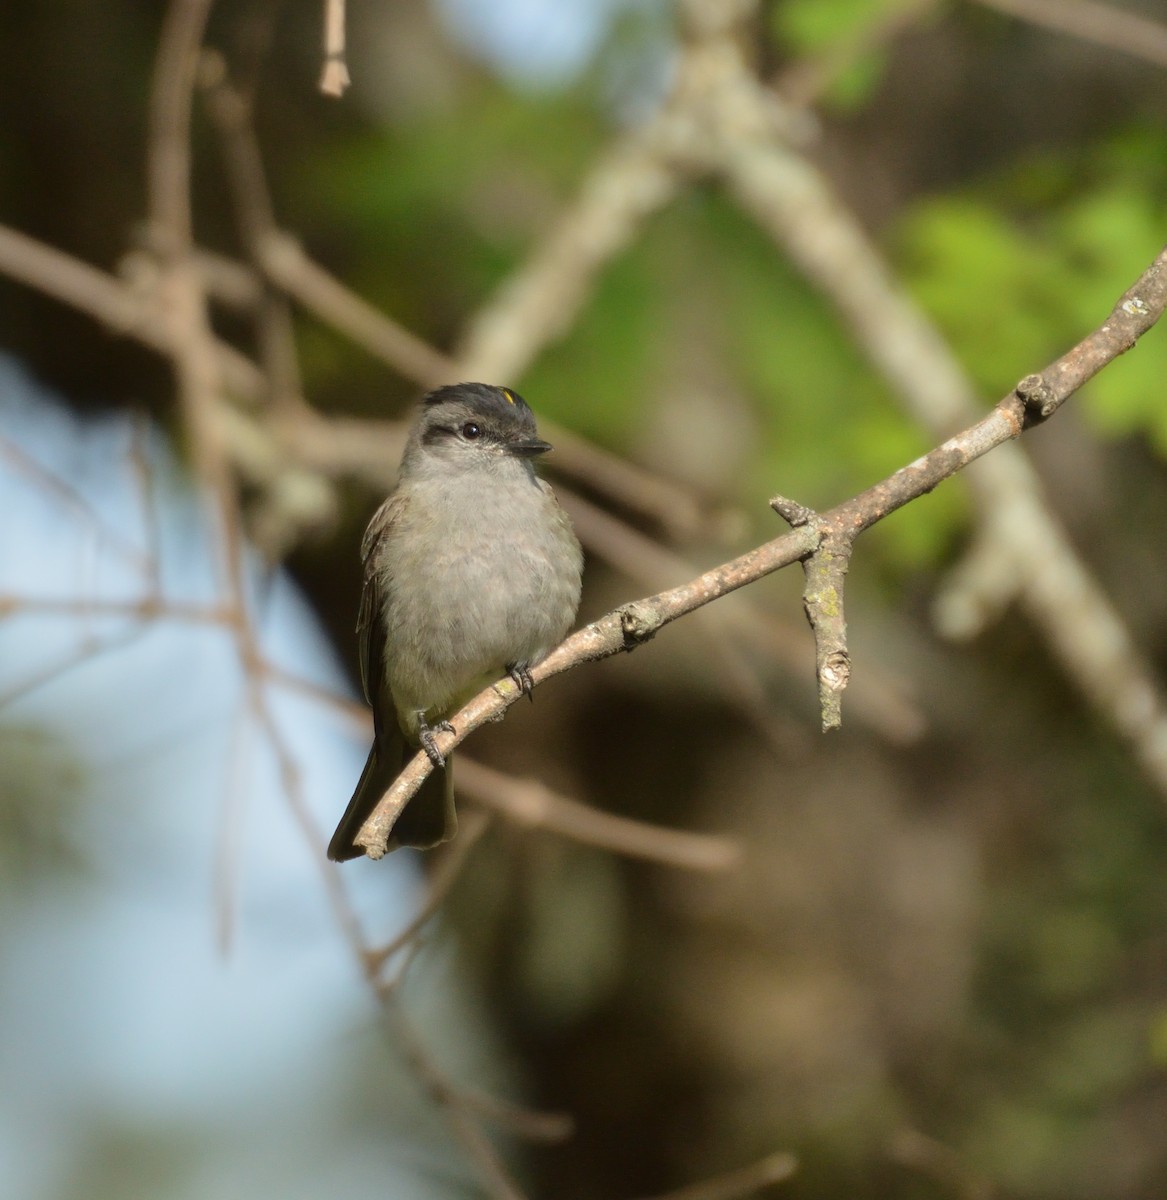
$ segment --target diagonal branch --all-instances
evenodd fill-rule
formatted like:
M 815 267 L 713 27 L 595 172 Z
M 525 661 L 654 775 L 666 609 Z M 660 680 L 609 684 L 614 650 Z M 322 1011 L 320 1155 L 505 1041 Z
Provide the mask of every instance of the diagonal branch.
M 820 171 L 776 134 L 771 119 L 776 98 L 756 81 L 729 37 L 719 45 L 697 46 L 682 77 L 694 94 L 691 126 L 682 142 L 687 156 L 719 171 L 743 207 L 832 302 L 859 345 L 902 398 L 912 417 L 940 438 L 973 420 L 980 407 L 976 392 L 942 338 L 894 279 L 887 265 Z M 1167 796 L 1167 705 L 1121 619 L 1046 506 L 1039 477 L 1020 448 L 1007 447 L 969 472 L 968 482 L 985 531 L 992 535 L 996 552 L 1006 560 L 995 574 L 994 600 L 1001 605 L 1016 593 L 1077 688 L 1131 746 L 1151 780 Z M 966 637 L 984 622 L 965 605 L 962 632 Z M 1072 368 L 1066 362 L 1058 369 L 1080 371 L 1088 360 L 1085 350 Z
M 732 591 L 815 553 L 827 533 L 852 542 L 859 534 L 1045 418 L 1016 389 L 1001 400 L 988 415 L 864 492 L 820 515 L 817 519 L 666 592 L 627 604 L 572 634 L 530 672 L 536 684 L 583 664 L 637 648 L 667 624 Z M 1104 365 L 1126 351 L 1159 319 L 1167 305 L 1167 248 L 1119 300 L 1106 322 L 1041 373 L 1050 394 L 1045 398 L 1056 407 Z M 383 856 L 395 819 L 433 768 L 427 753 L 419 751 L 389 788 L 355 839 L 371 858 Z M 522 695 L 514 682 L 505 679 L 484 690 L 451 718 L 455 731 L 436 734 L 437 749 L 445 755 L 483 723 L 498 719 Z M 1150 731 L 1154 752 L 1146 764 L 1167 774 L 1167 721 Z M 1155 716 L 1147 706 L 1145 678 L 1136 674 L 1126 679 L 1141 704 L 1130 716 Z

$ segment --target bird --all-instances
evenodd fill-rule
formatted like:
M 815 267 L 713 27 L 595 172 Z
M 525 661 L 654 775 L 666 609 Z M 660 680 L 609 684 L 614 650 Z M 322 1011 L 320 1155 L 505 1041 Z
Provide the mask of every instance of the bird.
M 330 860 L 345 861 L 365 854 L 355 836 L 413 753 L 423 747 L 436 767 L 400 813 L 386 847 L 431 848 L 454 837 L 457 829 L 451 756 L 439 753 L 433 734 L 450 727 L 448 718 L 486 686 L 508 674 L 529 697 L 533 686 L 529 670 L 563 639 L 575 618 L 581 594 L 583 553 L 570 521 L 550 487 L 534 470 L 534 460 L 553 448 L 538 437 L 534 414 L 524 399 L 510 388 L 478 383 L 461 383 L 437 388 L 423 397 L 404 450 L 396 487 L 373 515 L 362 540 L 363 584 L 357 627 L 360 674 L 365 697 L 373 711 L 374 737 L 363 772 L 327 849 Z

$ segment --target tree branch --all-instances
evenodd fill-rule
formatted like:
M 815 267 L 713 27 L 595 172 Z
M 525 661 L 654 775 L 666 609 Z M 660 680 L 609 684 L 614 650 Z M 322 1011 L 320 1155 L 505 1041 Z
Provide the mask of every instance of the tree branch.
M 679 162 L 719 172 L 744 208 L 832 302 L 859 345 L 900 396 L 911 416 L 935 436 L 942 437 L 973 420 L 980 407 L 978 395 L 943 339 L 908 296 L 822 173 L 775 129 L 775 97 L 755 80 L 731 35 L 691 49 L 677 88 L 692 95 L 677 137 Z M 1075 686 L 1129 744 L 1160 792 L 1167 798 L 1167 706 L 1118 613 L 1081 560 L 1046 505 L 1039 477 L 1020 448 L 1006 447 L 980 464 L 967 477 L 980 519 L 979 559 L 999 556 L 991 599 L 982 593 L 961 599 L 961 636 L 971 636 L 995 610 L 1016 594 Z M 1134 311 L 1121 313 L 1118 328 L 1138 327 L 1137 295 L 1130 296 Z M 1058 369 L 1076 372 L 1088 364 L 1089 350 Z M 1105 362 L 1105 328 L 1095 338 Z M 954 606 L 950 597 L 943 611 L 950 616 Z
M 530 672 L 535 685 L 583 664 L 637 648 L 667 624 L 721 596 L 815 553 L 829 536 L 848 544 L 869 527 L 1043 419 L 1015 389 L 1001 400 L 987 416 L 883 480 L 811 521 L 678 587 L 623 606 L 572 634 Z M 1120 299 L 1106 322 L 1041 373 L 1055 408 L 1106 363 L 1125 351 L 1158 320 L 1167 305 L 1167 248 Z M 419 750 L 384 795 L 354 840 L 372 858 L 382 857 L 395 819 L 433 768 L 427 753 Z M 479 694 L 450 719 L 455 731 L 438 733 L 434 739 L 441 754 L 447 754 L 484 722 L 497 720 L 522 695 L 514 682 L 504 678 Z M 1167 769 L 1167 743 L 1162 764 Z

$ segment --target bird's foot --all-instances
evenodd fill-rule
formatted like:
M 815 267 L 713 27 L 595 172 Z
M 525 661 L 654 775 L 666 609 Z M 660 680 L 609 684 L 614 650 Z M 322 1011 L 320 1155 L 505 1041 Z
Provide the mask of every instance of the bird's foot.
M 441 720 L 431 725 L 426 722 L 424 714 L 419 712 L 418 716 L 419 726 L 419 740 L 434 767 L 442 769 L 445 765 L 445 758 L 437 747 L 434 734 L 438 732 L 456 733 L 455 727 L 448 720 Z
M 507 668 L 507 673 L 519 689 L 521 694 L 526 695 L 533 703 L 533 691 L 534 683 L 530 671 L 529 666 L 526 662 L 512 663 Z

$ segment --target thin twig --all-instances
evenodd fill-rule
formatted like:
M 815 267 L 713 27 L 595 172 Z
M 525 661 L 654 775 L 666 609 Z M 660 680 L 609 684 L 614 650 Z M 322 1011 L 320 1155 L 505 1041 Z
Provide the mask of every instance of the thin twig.
M 229 81 L 225 59 L 216 52 L 204 51 L 199 79 L 209 112 L 220 135 L 228 180 L 241 239 L 260 279 L 259 246 L 276 226 L 262 158 L 252 122 L 250 101 Z M 271 287 L 263 287 L 256 308 L 257 335 L 264 372 L 271 386 L 271 401 L 285 409 L 304 407 L 290 306 L 284 294 Z
M 575 1129 L 575 1119 L 568 1113 L 530 1109 L 462 1084 L 459 1090 L 460 1101 L 467 1109 L 493 1125 L 527 1141 L 548 1144 L 559 1143 L 571 1137 Z
M 156 277 L 149 295 L 114 276 L 13 229 L 0 225 L 0 272 L 86 314 L 115 333 L 132 337 L 164 356 L 171 356 L 176 349 L 175 330 L 160 310 L 155 295 Z M 244 398 L 259 399 L 265 394 L 266 382 L 256 365 L 232 346 L 216 340 L 214 349 L 225 388 Z M 206 275 L 196 265 L 201 287 Z
M 204 51 L 199 76 L 209 113 L 219 133 L 241 241 L 263 286 L 253 314 L 261 367 L 267 384 L 267 397 L 273 409 L 286 420 L 310 409 L 302 397 L 302 386 L 291 306 L 288 296 L 265 278 L 260 261 L 260 248 L 275 229 L 273 207 L 258 142 L 252 120 L 252 102 L 230 81 L 225 60 L 216 52 Z M 275 562 L 310 529 L 326 524 L 335 516 L 336 504 L 332 491 L 320 479 L 309 477 L 301 467 L 278 456 L 266 469 L 259 497 L 251 506 L 252 540 L 264 550 L 269 560 Z
M 369 970 L 375 974 L 379 973 L 386 962 L 412 941 L 440 908 L 461 876 L 474 848 L 489 829 L 491 822 L 489 814 L 477 810 L 468 814 L 460 821 L 458 836 L 437 858 L 437 863 L 427 880 L 425 898 L 415 914 L 402 930 L 384 945 L 368 951 L 366 957 Z M 459 760 L 460 773 L 465 763 Z
M 6 458 L 14 469 L 34 480 L 41 489 L 86 523 L 103 543 L 143 574 L 149 573 L 151 564 L 150 556 L 117 529 L 104 520 L 78 489 L 69 482 L 46 468 L 10 438 L 0 435 L 0 457 Z
M 404 1009 L 396 986 L 401 980 L 406 962 L 395 981 L 388 982 L 381 977 L 382 962 L 366 943 L 360 922 L 347 896 L 341 873 L 328 863 L 323 852 L 324 838 L 306 803 L 301 775 L 293 754 L 260 690 L 252 694 L 259 698 L 255 713 L 277 759 L 283 793 L 321 875 L 335 918 L 380 1005 L 381 1011 L 415 1076 L 439 1107 L 493 1200 L 527 1200 L 511 1178 L 500 1156 L 474 1119 L 475 1106 L 482 1104 L 482 1093 L 474 1092 L 472 1101 L 464 1101 L 461 1089 L 446 1077 L 426 1049 Z M 415 934 L 409 945 L 410 959 L 422 943 Z M 244 664 L 250 673 L 254 664 Z
M 680 583 L 698 573 L 693 563 L 561 486 L 556 492 L 570 515 L 583 544 L 640 585 L 660 590 Z M 747 644 L 746 661 L 755 664 L 760 655 L 801 680 L 809 663 L 805 638 L 794 624 L 762 608 L 745 595 L 727 596 L 723 603 L 701 611 L 702 620 L 710 627 L 713 650 L 724 647 L 728 635 Z M 921 738 L 926 728 L 925 716 L 897 684 L 876 664 L 868 664 L 851 686 L 852 711 L 868 726 L 894 744 L 909 744 Z M 763 692 L 764 707 L 755 707 L 757 670 L 751 671 L 754 687 L 735 676 L 740 692 L 739 699 L 770 742 L 789 743 L 791 731 L 775 729 L 773 707 Z
M 311 312 L 412 380 L 426 388 L 457 380 L 457 367 L 453 362 L 362 299 L 313 261 L 289 234 L 269 230 L 258 242 L 256 248 L 258 262 L 269 279 Z
M 676 867 L 714 873 L 732 868 L 741 860 L 742 848 L 736 840 L 724 837 L 689 833 L 606 813 L 560 794 L 534 780 L 518 780 L 470 759 L 458 758 L 459 788 L 466 794 L 519 825 L 545 830 L 616 853 Z
M 190 127 L 193 86 L 204 30 L 213 0 L 171 0 L 166 12 L 155 62 L 150 107 L 147 171 L 148 205 L 153 228 L 152 237 L 165 240 L 164 255 L 186 253 L 194 239 L 190 205 Z
M 323 47 L 324 61 L 318 87 L 323 94 L 339 99 L 351 82 L 346 59 L 345 16 L 345 0 L 324 0 Z
M 480 1181 L 492 1200 L 526 1200 L 525 1195 L 506 1167 L 494 1146 L 463 1104 L 461 1090 L 452 1084 L 425 1049 L 412 1024 L 407 1018 L 398 995 L 394 993 L 382 995 L 382 1011 L 397 1045 L 405 1057 L 413 1077 L 422 1085 L 434 1104 L 445 1114 L 476 1170 Z

